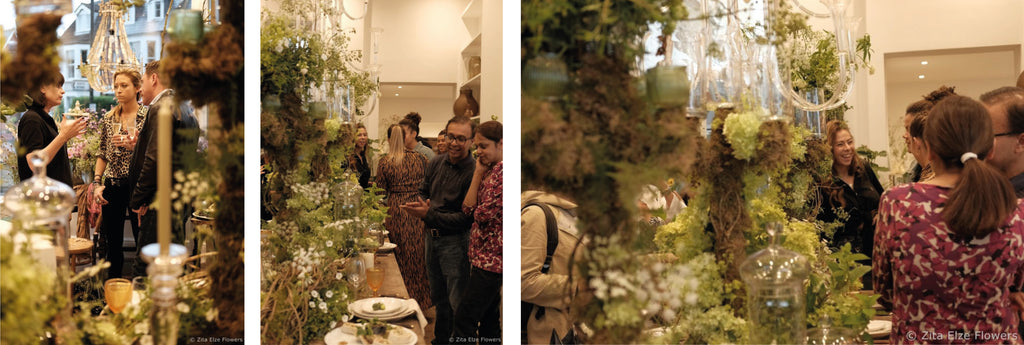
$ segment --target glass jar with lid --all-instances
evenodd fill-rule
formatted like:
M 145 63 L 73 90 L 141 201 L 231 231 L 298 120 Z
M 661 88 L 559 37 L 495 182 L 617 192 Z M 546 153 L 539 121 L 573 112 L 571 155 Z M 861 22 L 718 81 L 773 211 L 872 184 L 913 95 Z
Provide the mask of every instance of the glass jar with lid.
M 788 250 L 777 245 L 775 238 L 782 228 L 780 223 L 772 223 L 766 226 L 771 240 L 769 247 L 749 256 L 740 267 L 740 274 L 746 286 L 747 296 L 748 321 L 752 323 L 750 339 L 751 343 L 766 344 L 802 344 L 806 338 L 804 283 L 809 276 L 810 267 L 806 258 L 798 253 Z
M 46 174 L 46 169 L 49 159 L 40 149 L 27 155 L 27 160 L 33 172 L 33 176 L 12 187 L 4 196 L 3 207 L 12 218 L 12 235 L 16 242 L 26 243 L 32 257 L 44 267 L 56 275 L 56 294 L 63 297 L 66 304 L 61 309 L 60 315 L 66 320 L 70 320 L 71 294 L 69 275 L 68 239 L 70 214 L 76 198 L 73 189 L 66 184 L 50 178 Z M 59 320 L 56 324 L 58 329 L 62 328 Z

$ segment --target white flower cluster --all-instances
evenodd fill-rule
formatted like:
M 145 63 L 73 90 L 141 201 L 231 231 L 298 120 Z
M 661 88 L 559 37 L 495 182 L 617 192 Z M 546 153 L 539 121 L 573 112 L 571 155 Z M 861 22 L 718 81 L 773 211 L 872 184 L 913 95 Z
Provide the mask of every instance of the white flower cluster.
M 600 259 L 599 263 L 589 265 L 596 272 L 589 282 L 590 287 L 594 290 L 595 297 L 604 301 L 608 304 L 623 303 L 642 306 L 641 314 L 659 315 L 666 320 L 674 320 L 685 303 L 692 305 L 697 303 L 699 282 L 688 265 L 680 264 L 667 265 L 659 262 L 649 265 L 640 264 L 634 256 L 620 244 L 622 242 L 614 234 L 611 238 L 597 241 L 598 245 L 591 258 Z
M 291 186 L 293 192 L 295 196 L 309 200 L 314 205 L 318 205 L 322 204 L 326 201 L 330 201 L 330 185 L 325 182 L 312 182 L 307 184 L 300 184 Z
M 199 197 L 208 193 L 210 189 L 210 183 L 197 172 L 190 172 L 187 176 L 181 171 L 175 171 L 174 176 L 175 183 L 170 199 L 175 200 L 173 206 L 175 211 L 181 211 L 185 205 L 192 205 Z
M 304 284 L 312 284 L 312 278 L 307 275 L 314 267 L 321 267 L 322 258 L 326 256 L 326 252 L 317 250 L 312 246 L 308 248 L 299 248 L 294 258 L 290 263 L 291 267 L 299 271 L 298 277 Z
M 309 303 L 310 308 L 318 309 L 325 314 L 327 311 L 327 304 L 326 302 L 317 290 L 313 290 L 310 292 L 311 296 Z M 329 290 L 324 293 L 324 298 L 330 299 L 333 295 L 333 291 Z

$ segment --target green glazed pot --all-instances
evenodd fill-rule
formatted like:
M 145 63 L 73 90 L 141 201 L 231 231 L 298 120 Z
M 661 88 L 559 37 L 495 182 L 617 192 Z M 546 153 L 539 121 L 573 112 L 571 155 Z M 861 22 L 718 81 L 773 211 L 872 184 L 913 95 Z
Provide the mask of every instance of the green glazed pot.
M 553 100 L 559 98 L 565 91 L 569 83 L 568 69 L 566 64 L 553 53 L 547 53 L 529 60 L 524 68 L 522 75 L 522 86 L 524 94 L 533 97 L 546 100 Z
M 651 69 L 646 72 L 646 92 L 651 102 L 658 108 L 666 108 L 679 107 L 687 105 L 689 96 L 690 85 L 685 66 L 664 66 L 660 65 Z

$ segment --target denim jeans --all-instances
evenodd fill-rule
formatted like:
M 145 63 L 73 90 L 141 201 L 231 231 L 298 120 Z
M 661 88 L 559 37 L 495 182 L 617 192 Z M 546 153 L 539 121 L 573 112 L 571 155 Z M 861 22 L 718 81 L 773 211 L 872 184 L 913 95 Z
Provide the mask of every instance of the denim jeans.
M 467 231 L 461 234 L 433 237 L 430 233 L 425 234 L 426 256 L 427 270 L 432 302 L 436 309 L 436 320 L 433 344 L 450 344 L 453 324 L 453 314 L 460 304 L 469 276 L 468 244 L 469 232 Z
M 453 337 L 457 343 L 474 344 L 501 344 L 500 308 L 501 300 L 502 274 L 488 271 L 473 266 L 470 272 L 469 283 L 461 302 L 455 313 L 455 325 L 453 333 Z

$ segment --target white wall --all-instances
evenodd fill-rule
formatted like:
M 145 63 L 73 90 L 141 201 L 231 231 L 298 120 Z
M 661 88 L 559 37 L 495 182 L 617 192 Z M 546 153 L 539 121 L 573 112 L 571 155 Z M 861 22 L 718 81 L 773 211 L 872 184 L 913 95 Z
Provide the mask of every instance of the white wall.
M 457 69 L 461 50 L 470 37 L 463 25 L 461 15 L 468 2 L 467 0 L 372 0 L 371 4 L 372 10 L 372 28 L 383 28 L 385 38 L 380 46 L 381 62 L 385 68 L 381 76 L 381 82 L 456 83 Z
M 900 116 L 908 102 L 902 98 L 903 91 L 894 91 L 898 99 L 887 99 L 884 65 L 885 54 L 901 52 L 1020 44 L 1024 39 L 1024 0 L 988 0 L 972 1 L 950 0 L 907 0 L 895 1 L 857 0 L 856 8 L 864 8 L 864 28 L 871 36 L 874 53 L 872 63 L 877 68 L 874 74 L 859 79 L 857 88 L 849 103 L 855 109 L 846 115 L 851 128 L 858 137 L 858 141 L 875 150 L 883 150 L 889 147 L 887 127 L 890 109 L 897 109 Z M 968 83 L 957 83 L 958 93 L 962 88 L 968 95 L 977 96 L 978 91 L 969 91 Z

